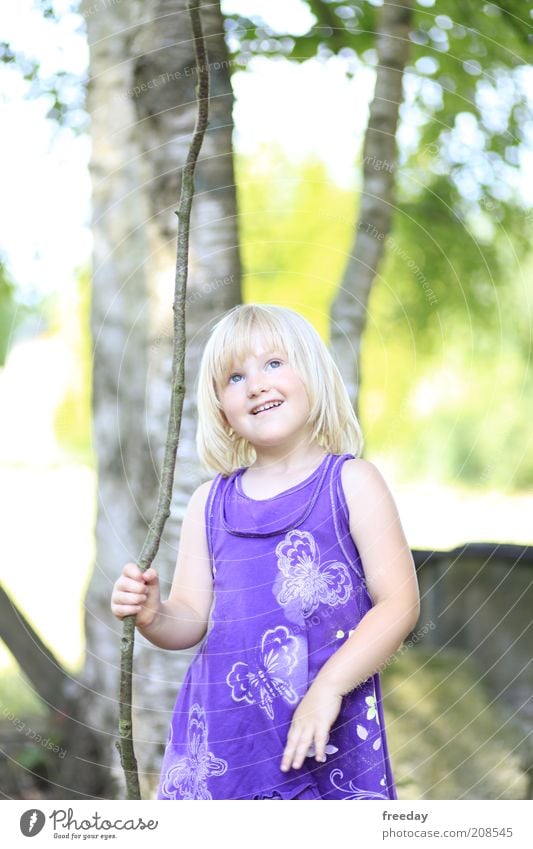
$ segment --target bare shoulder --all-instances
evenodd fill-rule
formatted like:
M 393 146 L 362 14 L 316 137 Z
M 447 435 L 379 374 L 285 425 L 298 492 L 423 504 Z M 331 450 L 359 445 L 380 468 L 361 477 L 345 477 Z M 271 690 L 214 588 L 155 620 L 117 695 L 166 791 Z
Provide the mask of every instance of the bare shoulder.
M 354 459 L 344 462 L 341 472 L 342 484 L 348 506 L 350 532 L 361 557 L 368 590 L 374 605 L 383 600 L 394 599 L 410 622 L 416 623 L 419 615 L 419 595 L 414 562 L 407 538 L 403 529 L 394 498 L 379 469 L 371 462 L 361 459 Z
M 390 489 L 377 466 L 372 462 L 359 458 L 345 461 L 341 470 L 341 480 L 349 514 L 350 527 L 353 534 L 360 534 L 372 528 L 376 529 L 378 524 L 398 521 L 397 507 Z
M 376 495 L 388 493 L 389 489 L 381 473 L 375 464 L 362 458 L 355 458 L 344 462 L 341 469 L 341 479 L 346 498 L 352 501 L 360 498 L 364 499 Z
M 203 515 L 206 504 L 214 479 L 211 479 L 201 484 L 195 489 L 190 498 L 187 512 L 196 515 Z
M 201 501 L 206 501 L 210 491 L 212 485 L 215 479 L 214 478 L 204 482 L 197 487 L 192 496 Z

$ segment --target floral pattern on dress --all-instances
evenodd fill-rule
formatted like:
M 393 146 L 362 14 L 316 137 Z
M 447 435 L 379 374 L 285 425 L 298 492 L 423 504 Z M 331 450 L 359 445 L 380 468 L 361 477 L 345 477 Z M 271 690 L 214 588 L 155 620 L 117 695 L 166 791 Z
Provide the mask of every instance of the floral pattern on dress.
M 356 725 L 356 734 L 359 739 L 363 741 L 368 741 L 374 751 L 378 751 L 382 745 L 382 741 L 379 714 L 374 684 L 370 679 L 367 684 L 371 690 L 371 694 L 366 696 L 364 700 L 366 707 L 366 719 L 370 721 L 375 720 L 375 726 L 363 725 L 360 721 Z
M 357 724 L 356 732 L 358 737 L 365 742 L 367 739 L 369 734 L 369 730 L 364 726 L 360 724 Z M 379 736 L 374 739 L 372 744 L 372 748 L 376 751 L 381 747 L 381 737 Z
M 279 604 L 307 618 L 316 610 L 321 603 L 334 607 L 346 604 L 352 595 L 353 589 L 349 569 L 345 563 L 333 560 L 321 563 L 319 548 L 312 534 L 306 531 L 291 530 L 286 534 L 285 539 L 275 548 L 280 572 L 273 586 L 273 591 Z
M 365 701 L 368 706 L 367 715 L 367 719 L 375 719 L 377 724 L 379 725 L 379 714 L 377 708 L 377 703 L 375 694 L 365 698 Z
M 344 779 L 344 773 L 339 769 L 335 769 L 330 774 L 329 778 L 333 787 L 342 793 L 345 800 L 350 800 L 354 799 L 361 800 L 365 799 L 386 800 L 390 799 L 389 795 L 363 789 L 356 786 L 353 780 L 344 783 L 344 786 L 336 782 Z
M 212 796 L 207 787 L 207 778 L 211 776 L 220 776 L 227 772 L 228 764 L 226 760 L 217 758 L 208 749 L 208 728 L 204 709 L 197 704 L 193 704 L 189 717 L 187 739 L 187 754 L 176 759 L 173 767 L 169 769 L 162 783 L 162 794 L 168 799 L 178 799 L 211 800 Z
M 244 662 L 236 662 L 226 677 L 226 681 L 232 692 L 233 701 L 245 701 L 251 704 L 256 703 L 266 712 L 270 719 L 274 718 L 273 701 L 280 696 L 291 705 L 298 701 L 298 696 L 289 677 L 298 661 L 298 641 L 284 625 L 265 631 L 262 639 L 256 665 L 252 667 Z

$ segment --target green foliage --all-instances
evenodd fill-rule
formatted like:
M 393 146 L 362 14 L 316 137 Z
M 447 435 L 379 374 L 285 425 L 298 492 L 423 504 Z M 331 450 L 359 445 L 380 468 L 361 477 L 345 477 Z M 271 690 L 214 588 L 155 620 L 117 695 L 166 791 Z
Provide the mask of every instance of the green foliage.
M 465 3 L 460 0 L 437 0 L 430 7 L 426 2 L 414 4 L 411 40 L 414 60 L 427 55 L 444 57 L 443 66 L 452 79 L 463 72 L 462 56 L 483 63 L 485 59 L 494 60 L 504 66 L 526 63 L 531 46 L 529 41 L 530 27 L 528 16 L 532 3 L 521 0 L 505 0 L 499 3 Z M 366 61 L 375 61 L 375 42 L 380 9 L 370 0 L 353 0 L 349 3 L 337 0 L 305 0 L 314 20 L 308 32 L 297 36 L 289 30 L 275 30 L 259 15 L 253 13 L 253 4 L 249 18 L 235 13 L 225 16 L 228 45 L 243 68 L 253 55 L 270 57 L 282 54 L 300 62 L 318 55 L 326 57 L 337 53 L 346 57 L 356 54 Z M 499 37 L 492 37 L 495 27 Z M 472 74 L 475 70 L 475 65 L 468 69 Z
M 1 709 L 0 718 L 5 722 L 9 713 L 13 714 L 16 718 L 32 716 L 41 718 L 47 716 L 47 709 L 41 699 L 36 695 L 33 687 L 13 659 L 11 665 L 1 667 L 0 672 L 0 705 Z
M 400 151 L 393 232 L 387 241 L 385 261 L 371 293 L 368 322 L 362 345 L 360 411 L 369 451 L 392 450 L 405 470 L 437 479 L 521 489 L 531 485 L 533 467 L 526 424 L 533 413 L 527 366 L 531 353 L 531 316 L 524 281 L 531 262 L 531 220 L 520 197 L 518 166 L 532 120 L 524 70 L 530 56 L 528 12 L 532 4 L 509 0 L 501 4 L 465 4 L 458 0 L 438 0 L 430 7 L 419 4 L 414 9 L 410 60 L 405 75 L 406 102 L 401 106 Z M 308 5 L 317 22 L 304 36 L 275 33 L 258 17 L 228 25 L 228 43 L 236 57 L 249 61 L 251 54 L 282 55 L 300 61 L 313 56 L 343 55 L 348 76 L 361 61 L 376 64 L 375 34 L 379 9 L 363 0 L 350 4 L 309 0 Z M 267 234 L 282 230 L 300 238 L 288 219 L 299 213 L 303 230 L 312 234 L 311 214 L 321 232 L 327 220 L 318 210 L 331 209 L 323 196 L 312 201 L 300 183 L 301 205 L 260 219 L 266 251 L 251 247 L 243 253 L 247 270 L 271 268 L 272 256 L 282 259 L 286 279 L 268 289 L 271 298 L 285 302 L 294 271 L 285 263 L 296 250 L 269 249 Z M 341 280 L 344 264 L 336 261 L 350 249 L 353 240 L 346 220 L 354 221 L 355 201 L 345 196 L 337 225 L 312 238 L 329 246 L 320 256 L 302 251 L 299 268 L 319 268 L 323 258 L 332 279 Z M 331 287 L 319 294 L 321 314 L 325 314 L 332 298 Z M 316 306 L 317 290 L 309 277 L 305 304 Z M 288 182 L 273 170 L 270 183 Z M 506 374 L 494 389 L 494 375 Z M 262 288 L 253 288 L 254 296 L 263 298 Z
M 75 133 L 87 131 L 88 121 L 84 103 L 85 98 L 84 89 L 85 79 L 78 74 L 69 72 L 60 66 L 44 73 L 41 64 L 41 56 L 29 54 L 4 40 L 0 42 L 0 64 L 15 69 L 23 80 L 27 81 L 26 97 L 30 99 L 47 98 L 49 103 L 47 117 L 58 126 L 67 127 Z M 57 11 L 53 3 L 48 0 L 34 0 L 34 7 L 52 27 L 56 27 L 62 14 L 67 12 L 76 13 L 79 9 L 79 2 L 72 2 L 67 10 L 62 3 L 61 12 Z M 45 64 L 49 67 L 51 54 L 49 50 Z M 59 51 L 60 61 L 63 58 Z
M 307 0 L 307 4 L 314 17 L 314 22 L 308 32 L 302 35 L 295 35 L 289 31 L 281 33 L 274 30 L 259 15 L 251 13 L 250 18 L 240 15 L 227 15 L 225 19 L 228 47 L 234 53 L 237 66 L 245 67 L 253 55 L 260 55 L 270 57 L 282 55 L 297 61 L 304 61 L 319 55 L 326 57 L 335 54 L 349 55 L 351 50 L 361 54 L 373 47 L 377 11 L 371 4 L 359 1 L 349 4 L 336 2 L 330 3 L 319 0 Z
M 327 341 L 329 335 L 329 308 L 345 265 L 354 225 L 356 211 L 352 194 L 335 186 L 329 178 L 322 162 L 311 159 L 296 169 L 284 156 L 283 152 L 270 147 L 259 152 L 249 159 L 238 155 L 236 162 L 241 249 L 244 268 L 243 284 L 244 300 L 280 304 L 291 307 L 305 315 Z
M 0 261 L 0 367 L 4 365 L 12 337 L 17 316 L 17 309 L 16 290 L 14 285 L 8 276 L 4 265 Z
M 15 283 L 11 278 L 4 264 L 0 258 L 0 368 L 4 366 L 10 350 L 16 337 L 18 329 L 29 319 L 36 317 L 45 307 L 47 299 L 35 297 L 28 302 L 24 300 Z
M 441 219 L 436 222 L 413 204 L 400 206 L 391 238 L 387 242 L 387 258 L 371 292 L 367 325 L 362 343 L 360 413 L 368 452 L 393 454 L 400 470 L 410 478 L 427 478 L 483 488 L 496 486 L 509 491 L 528 488 L 533 478 L 533 458 L 527 449 L 533 402 L 532 377 L 528 365 L 531 344 L 527 294 L 524 289 L 532 259 L 525 257 L 519 269 L 509 261 L 523 237 L 524 220 L 517 215 L 515 227 L 495 229 L 489 241 L 476 240 L 463 221 L 457 221 L 444 201 L 439 208 Z M 342 190 L 330 181 L 321 162 L 307 162 L 295 167 L 278 151 L 268 150 L 249 158 L 238 157 L 237 168 L 245 301 L 272 302 L 287 305 L 303 313 L 328 341 L 329 307 L 342 277 L 353 236 L 358 201 L 353 192 Z
M 93 465 L 91 422 L 91 370 L 90 303 L 91 282 L 89 269 L 85 268 L 78 275 L 75 301 L 64 310 L 56 312 L 56 331 L 64 333 L 69 342 L 71 353 L 71 379 L 64 398 L 56 410 L 55 421 L 55 429 L 57 440 L 64 450 L 76 461 Z
M 404 199 L 419 201 L 422 192 L 429 192 L 426 204 L 435 217 L 433 188 L 427 185 L 435 175 L 441 175 L 440 187 L 453 203 L 449 213 L 462 218 L 473 205 L 481 205 L 486 215 L 497 224 L 504 224 L 506 203 L 516 204 L 516 194 L 511 188 L 519 182 L 518 165 L 522 146 L 527 143 L 531 114 L 524 69 L 532 59 L 531 28 L 528 18 L 532 3 L 511 0 L 498 4 L 465 3 L 460 0 L 437 0 L 430 8 L 427 3 L 415 5 L 411 33 L 410 57 L 405 76 L 406 101 L 401 108 L 402 125 L 399 135 L 411 138 L 401 149 L 402 170 L 398 176 Z M 283 56 L 299 62 L 318 55 L 325 59 L 335 54 L 344 58 L 346 74 L 351 77 L 362 63 L 376 66 L 376 37 L 379 9 L 367 0 L 350 3 L 320 0 L 306 0 L 316 22 L 304 35 L 276 32 L 258 17 L 226 16 L 227 43 L 235 58 L 236 67 L 246 66 L 253 55 Z M 469 142 L 462 141 L 461 130 L 468 133 Z

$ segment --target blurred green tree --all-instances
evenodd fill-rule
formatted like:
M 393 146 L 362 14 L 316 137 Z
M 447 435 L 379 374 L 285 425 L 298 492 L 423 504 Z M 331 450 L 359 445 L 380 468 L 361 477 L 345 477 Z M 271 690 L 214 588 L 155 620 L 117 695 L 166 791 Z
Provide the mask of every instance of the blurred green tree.
M 17 313 L 17 294 L 16 287 L 10 278 L 3 262 L 0 262 L 0 367 L 4 365 L 12 336 Z

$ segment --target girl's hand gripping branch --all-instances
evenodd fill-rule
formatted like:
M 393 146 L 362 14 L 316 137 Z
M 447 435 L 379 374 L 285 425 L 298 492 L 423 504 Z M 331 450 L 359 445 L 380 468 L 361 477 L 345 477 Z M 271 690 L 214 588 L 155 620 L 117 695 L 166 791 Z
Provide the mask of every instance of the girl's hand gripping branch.
M 136 615 L 136 626 L 143 636 L 155 645 L 168 650 L 181 650 L 197 645 L 206 633 L 213 596 L 213 579 L 206 537 L 204 516 L 206 499 L 211 485 L 209 481 L 200 485 L 192 495 L 182 523 L 180 543 L 176 567 L 169 598 L 161 602 L 159 576 L 152 566 L 144 572 L 134 563 L 126 563 L 113 589 L 110 609 L 119 620 L 129 615 Z
M 285 772 L 291 768 L 298 769 L 302 766 L 306 757 L 310 746 L 314 744 L 315 760 L 319 762 L 325 762 L 326 758 L 325 750 L 329 737 L 329 732 L 339 714 L 342 702 L 342 695 L 336 693 L 332 688 L 321 682 L 316 681 L 310 688 L 294 712 L 281 764 L 281 770 Z
M 136 627 L 145 628 L 151 625 L 160 609 L 161 601 L 160 595 L 159 578 L 155 569 L 151 567 L 143 573 L 137 564 L 130 562 L 125 565 L 120 576 L 114 586 L 111 599 L 111 610 L 116 617 L 120 619 L 130 615 L 136 615 Z

